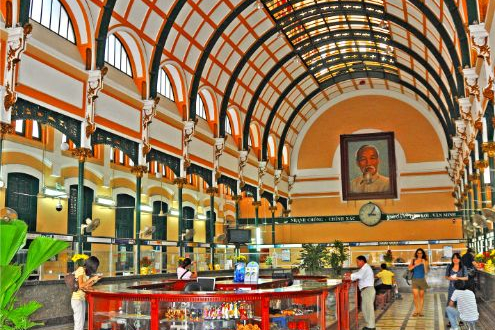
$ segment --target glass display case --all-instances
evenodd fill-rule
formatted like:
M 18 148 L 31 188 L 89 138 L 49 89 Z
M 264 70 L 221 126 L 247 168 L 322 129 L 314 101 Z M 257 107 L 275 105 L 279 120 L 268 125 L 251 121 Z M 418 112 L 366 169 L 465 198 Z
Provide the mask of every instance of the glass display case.
M 160 283 L 146 283 L 140 286 L 124 287 L 116 285 L 99 286 L 87 291 L 89 321 L 89 330 L 128 330 L 246 330 L 309 330 L 340 329 L 339 301 L 341 284 L 305 281 L 289 287 L 244 291 L 187 292 L 166 290 L 171 287 L 169 282 L 164 283 L 165 287 L 160 288 Z M 138 287 L 146 287 L 146 289 L 135 289 Z
M 158 311 L 159 325 L 159 329 L 168 330 L 184 329 L 199 330 L 233 330 L 243 328 L 261 329 L 260 327 L 262 318 L 260 301 L 242 301 L 226 299 L 228 301 L 195 302 L 160 302 Z

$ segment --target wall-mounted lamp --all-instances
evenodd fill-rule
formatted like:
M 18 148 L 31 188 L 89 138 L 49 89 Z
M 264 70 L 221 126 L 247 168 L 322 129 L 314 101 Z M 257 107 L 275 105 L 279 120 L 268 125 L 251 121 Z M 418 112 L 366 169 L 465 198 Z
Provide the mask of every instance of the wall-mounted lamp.
M 46 187 L 46 186 L 42 188 L 43 195 L 47 197 L 58 198 L 68 197 L 67 196 L 67 194 L 65 190 L 51 187 Z
M 171 208 L 173 209 L 170 209 L 169 214 L 172 216 L 179 216 L 179 210 L 175 209 Z
M 149 205 L 145 204 L 141 204 L 140 207 L 141 212 L 151 213 L 153 212 L 153 208 Z
M 115 206 L 115 202 L 111 197 L 103 196 L 97 196 L 95 201 L 97 205 L 98 204 L 104 206 Z

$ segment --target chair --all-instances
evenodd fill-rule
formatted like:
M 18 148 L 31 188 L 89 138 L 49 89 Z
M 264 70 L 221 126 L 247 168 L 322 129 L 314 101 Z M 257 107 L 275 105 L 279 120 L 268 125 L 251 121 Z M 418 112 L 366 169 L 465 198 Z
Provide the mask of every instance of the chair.
M 190 282 L 186 284 L 184 288 L 184 292 L 189 292 L 202 291 L 202 289 L 201 285 L 197 282 Z

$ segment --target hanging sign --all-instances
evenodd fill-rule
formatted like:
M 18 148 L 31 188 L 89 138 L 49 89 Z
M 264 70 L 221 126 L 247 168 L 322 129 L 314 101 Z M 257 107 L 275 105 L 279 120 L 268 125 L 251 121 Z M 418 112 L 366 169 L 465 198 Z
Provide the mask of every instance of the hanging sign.
M 274 219 L 276 224 L 302 224 L 321 223 L 344 222 L 356 222 L 360 221 L 358 215 L 336 215 L 332 216 L 324 216 L 302 217 L 279 217 Z M 446 211 L 444 212 L 433 212 L 411 213 L 395 213 L 382 215 L 382 220 L 423 220 L 460 218 L 462 216 L 462 212 L 454 211 Z M 246 225 L 255 223 L 255 218 L 241 218 L 238 223 Z M 272 218 L 267 218 L 262 220 L 268 224 L 271 224 Z

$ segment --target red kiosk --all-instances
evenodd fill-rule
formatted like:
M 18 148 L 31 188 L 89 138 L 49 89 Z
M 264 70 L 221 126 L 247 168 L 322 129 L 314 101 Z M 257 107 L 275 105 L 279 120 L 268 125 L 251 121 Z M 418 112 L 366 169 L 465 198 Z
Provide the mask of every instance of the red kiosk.
M 318 278 L 310 279 L 306 278 L 296 281 L 292 286 L 288 286 L 286 281 L 278 279 L 261 279 L 259 284 L 251 284 L 247 287 L 242 283 L 234 283 L 219 277 L 217 289 L 223 291 L 203 292 L 180 292 L 188 281 L 136 282 L 134 286 L 112 285 L 98 286 L 87 292 L 89 307 L 89 330 L 111 329 L 116 330 L 191 330 L 274 330 L 278 329 L 311 330 L 333 329 L 338 330 L 357 329 L 357 283 L 335 281 Z

